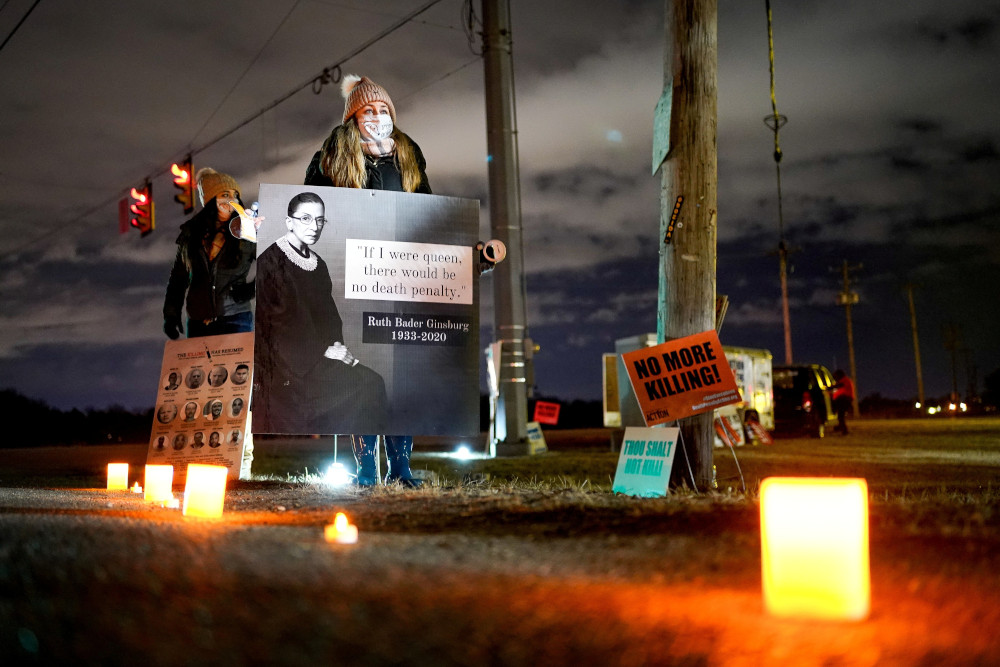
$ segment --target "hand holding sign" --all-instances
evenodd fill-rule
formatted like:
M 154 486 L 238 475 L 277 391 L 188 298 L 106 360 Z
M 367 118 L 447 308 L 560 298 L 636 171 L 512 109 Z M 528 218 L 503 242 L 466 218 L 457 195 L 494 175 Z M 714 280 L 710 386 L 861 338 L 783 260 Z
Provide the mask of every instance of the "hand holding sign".
M 487 242 L 478 242 L 474 249 L 477 254 L 478 258 L 477 270 L 479 275 L 490 272 L 499 263 L 506 257 L 506 246 L 501 240 L 493 239 Z
M 264 221 L 264 217 L 258 215 L 258 205 L 255 201 L 249 211 L 245 210 L 236 200 L 229 203 L 240 216 L 230 222 L 230 231 L 233 236 L 239 239 L 251 242 L 256 244 L 256 232 Z

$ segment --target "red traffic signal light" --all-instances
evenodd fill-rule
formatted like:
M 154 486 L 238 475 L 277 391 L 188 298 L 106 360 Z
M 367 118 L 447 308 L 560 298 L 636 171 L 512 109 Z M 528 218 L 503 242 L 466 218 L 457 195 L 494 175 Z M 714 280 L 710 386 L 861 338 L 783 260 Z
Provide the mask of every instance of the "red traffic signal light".
M 140 230 L 142 236 L 149 234 L 155 227 L 155 220 L 154 205 L 152 197 L 152 185 L 147 181 L 142 188 L 132 188 L 130 194 L 133 201 L 129 207 L 133 215 L 130 222 L 130 225 Z
M 193 177 L 193 171 L 190 157 L 188 157 L 185 162 L 172 164 L 171 170 L 174 180 L 174 185 L 182 191 L 175 195 L 175 200 L 183 205 L 185 214 L 192 212 L 194 208 Z

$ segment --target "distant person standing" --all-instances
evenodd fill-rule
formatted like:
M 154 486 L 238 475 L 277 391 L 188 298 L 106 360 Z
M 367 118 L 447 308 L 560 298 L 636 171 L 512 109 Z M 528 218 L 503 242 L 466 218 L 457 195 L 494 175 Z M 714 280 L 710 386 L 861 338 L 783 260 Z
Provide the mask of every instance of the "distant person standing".
M 852 408 L 855 397 L 855 391 L 853 381 L 843 370 L 837 369 L 834 374 L 835 383 L 833 389 L 832 398 L 834 406 L 838 419 L 838 423 L 835 429 L 845 435 L 849 434 L 846 419 L 847 412 Z

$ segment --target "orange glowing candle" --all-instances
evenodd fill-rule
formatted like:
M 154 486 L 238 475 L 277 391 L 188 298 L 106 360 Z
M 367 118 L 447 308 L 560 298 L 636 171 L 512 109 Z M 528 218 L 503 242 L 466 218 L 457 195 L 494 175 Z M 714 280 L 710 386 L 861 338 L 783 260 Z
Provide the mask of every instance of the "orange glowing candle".
M 128 490 L 128 477 L 129 463 L 108 463 L 107 490 Z
M 863 620 L 870 612 L 870 581 L 867 483 L 864 479 L 807 478 L 775 478 L 763 480 L 760 491 L 763 595 L 767 611 L 778 616 L 849 620 Z
M 145 485 L 144 500 L 147 502 L 160 503 L 172 499 L 173 465 L 155 465 L 147 464 L 145 467 Z
M 337 512 L 334 523 L 326 526 L 324 532 L 326 541 L 341 544 L 353 544 L 357 543 L 358 537 L 358 531 L 357 526 L 350 524 L 346 515 L 341 512 Z
M 187 474 L 182 511 L 184 516 L 195 516 L 205 518 L 218 518 L 222 516 L 228 469 L 224 466 L 220 466 L 197 464 L 188 464 Z
M 134 493 L 138 494 L 143 493 L 143 488 L 137 483 L 139 482 L 135 482 L 133 486 L 131 488 L 132 493 Z

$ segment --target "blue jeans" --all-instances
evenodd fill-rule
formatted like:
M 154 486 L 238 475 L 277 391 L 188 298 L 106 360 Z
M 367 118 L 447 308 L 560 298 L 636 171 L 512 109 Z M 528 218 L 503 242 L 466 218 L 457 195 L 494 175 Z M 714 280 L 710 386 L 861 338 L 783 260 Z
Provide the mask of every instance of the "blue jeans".
M 220 317 L 206 324 L 202 321 L 193 320 L 189 318 L 187 322 L 187 337 L 190 338 L 237 333 L 251 332 L 254 330 L 253 313 L 248 311 Z

